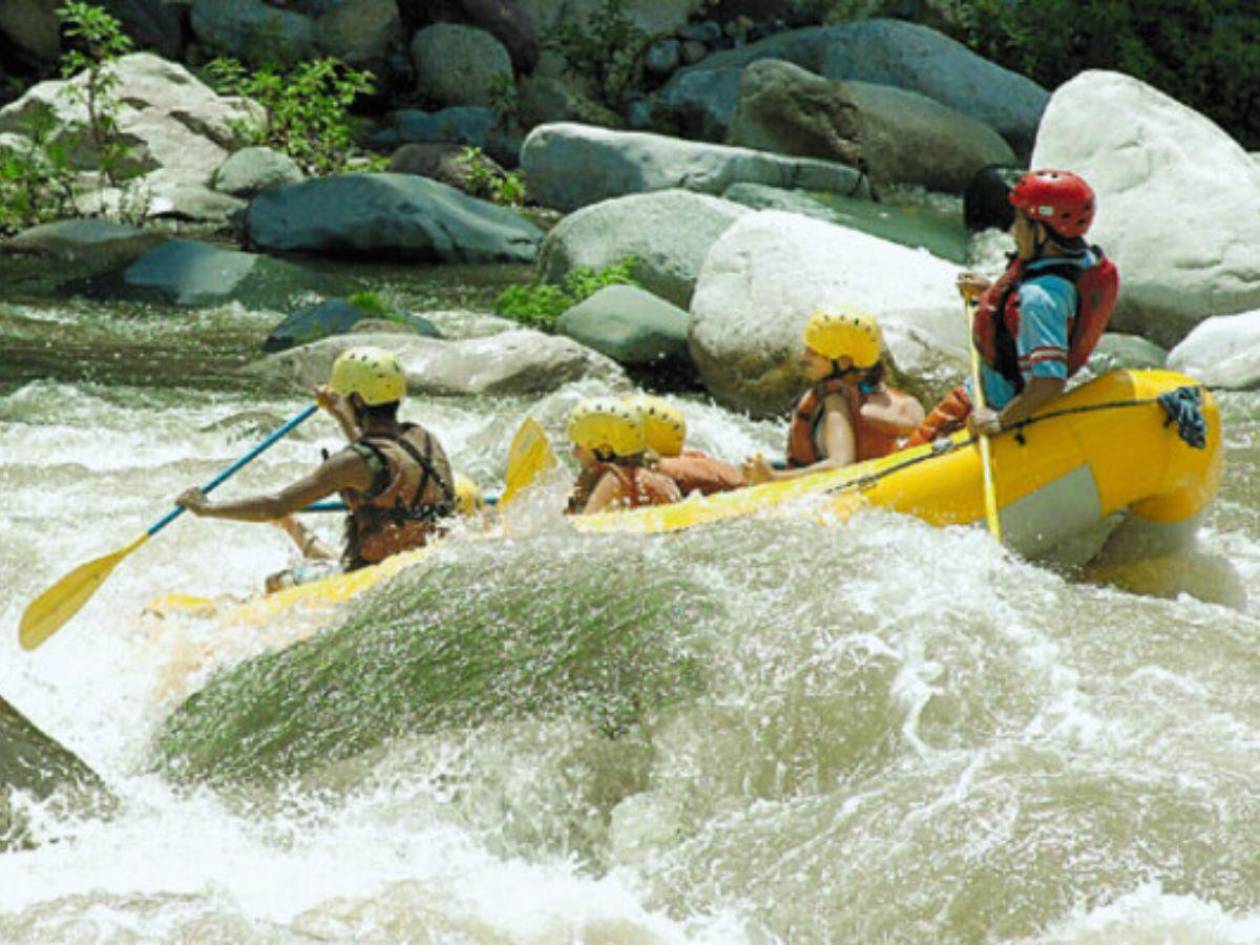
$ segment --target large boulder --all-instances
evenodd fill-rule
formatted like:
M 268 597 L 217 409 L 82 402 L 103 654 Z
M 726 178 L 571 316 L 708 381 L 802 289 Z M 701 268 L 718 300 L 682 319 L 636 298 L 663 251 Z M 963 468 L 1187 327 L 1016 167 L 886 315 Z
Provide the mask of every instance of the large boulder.
M 468 196 L 435 180 L 404 174 L 355 174 L 314 180 L 265 192 L 253 201 L 247 213 L 247 232 L 253 245 L 271 251 L 451 262 L 533 262 L 544 233 L 513 211 Z
M 191 26 L 194 34 L 203 45 L 252 64 L 278 61 L 282 63 L 295 64 L 314 56 L 316 52 L 315 22 L 307 16 L 256 0 L 193 0 L 191 11 Z
M 845 84 L 861 114 L 862 128 L 862 151 L 872 176 L 878 184 L 905 183 L 921 185 L 930 190 L 961 194 L 981 168 L 989 165 L 1014 162 L 1015 155 L 1008 144 L 991 128 L 920 94 L 888 86 L 848 80 Z
M 1240 314 L 1210 318 L 1199 324 L 1168 355 L 1169 368 L 1189 374 L 1211 386 L 1239 390 L 1251 390 L 1260 387 L 1260 309 Z
M 401 45 L 403 38 L 402 24 L 396 0 L 344 0 L 319 17 L 315 25 L 316 43 L 321 51 L 355 67 L 367 69 L 378 75 L 383 74 L 389 57 L 396 47 Z
M 888 85 L 919 93 L 997 130 L 1021 156 L 1028 154 L 1049 94 L 1031 81 L 978 56 L 937 31 L 901 20 L 874 19 L 821 27 L 812 27 L 775 34 L 759 41 L 708 56 L 697 65 L 679 70 L 656 96 L 654 120 L 685 135 L 723 141 L 737 107 L 740 74 L 749 64 L 766 59 L 784 60 L 823 77 Z
M 44 733 L 4 700 L 0 699 L 0 790 L 0 852 L 32 845 L 36 841 L 28 829 L 30 825 L 25 814 L 26 804 L 19 808 L 12 804 L 13 795 L 19 793 L 37 801 L 45 801 L 54 797 L 73 804 L 78 817 L 94 808 L 100 813 L 106 813 L 115 805 L 98 776 L 76 756 Z M 60 810 L 62 816 L 68 815 L 70 810 Z
M 315 306 L 307 306 L 289 315 L 271 331 L 262 346 L 264 351 L 271 352 L 284 350 L 334 335 L 344 334 L 356 329 L 367 320 L 378 326 L 389 325 L 397 331 L 437 338 L 442 337 L 441 332 L 428 320 L 420 316 L 407 313 L 378 311 L 364 307 L 352 299 L 327 299 Z
M 619 132 L 577 124 L 555 124 L 536 127 L 523 143 L 521 161 L 531 196 L 541 204 L 566 212 L 616 196 L 677 188 L 718 195 L 735 182 L 748 181 L 783 187 L 851 194 L 867 193 L 867 184 L 854 168 L 812 159 L 789 158 L 758 151 L 689 141 L 639 132 Z
M 636 262 L 631 274 L 645 289 L 685 309 L 688 305 L 702 264 L 711 246 L 730 225 L 748 212 L 744 207 L 715 197 L 675 189 L 616 198 L 590 205 L 564 218 L 546 235 L 539 258 L 539 276 L 546 282 L 561 283 L 572 270 L 582 267 L 599 270 L 634 256 Z
M 128 35 L 139 49 L 151 51 L 169 60 L 179 60 L 184 46 L 184 17 L 180 8 L 163 0 L 106 0 L 102 5 L 120 21 L 122 31 Z
M 169 238 L 168 234 L 152 229 L 142 229 L 97 218 L 87 219 L 69 219 L 42 224 L 23 231 L 0 244 L 0 252 L 41 256 L 74 266 L 88 264 L 98 270 L 124 267 Z
M 857 166 L 862 154 L 862 121 L 859 109 L 842 82 L 824 79 L 790 63 L 779 60 L 762 60 L 749 65 L 743 72 L 739 105 L 727 138 L 728 144 L 796 156 L 817 158 Z
M 605 287 L 562 314 L 555 325 L 557 333 L 575 340 L 622 364 L 645 365 L 686 359 L 688 347 L 687 337 L 688 315 L 686 311 L 634 286 L 613 285 Z
M 42 72 L 55 65 L 60 55 L 60 24 L 53 4 L 45 0 L 5 0 L 0 6 L 0 58 L 20 68 Z
M 723 195 L 725 199 L 756 210 L 779 210 L 800 214 L 859 231 L 908 247 L 923 249 L 940 258 L 961 264 L 967 261 L 970 247 L 967 233 L 954 217 L 925 206 L 905 207 L 837 195 L 809 194 L 798 191 L 789 191 L 757 184 L 742 183 L 731 186 Z
M 254 254 L 230 250 L 190 240 L 172 240 L 150 250 L 122 271 L 91 279 L 75 289 L 92 297 L 119 298 L 185 306 L 206 306 L 237 302 L 249 308 L 287 309 L 295 295 L 310 293 L 344 294 L 352 289 L 347 280 L 313 272 L 291 263 Z
M 900 20 L 870 19 L 828 28 L 818 71 L 826 77 L 886 85 L 918 93 L 996 130 L 1016 152 L 1026 157 L 1031 151 L 1041 115 L 1050 99 L 1047 91 L 1032 81 L 976 55 L 960 43 L 928 27 Z
M 372 145 L 386 149 L 409 143 L 445 143 L 484 148 L 491 131 L 499 120 L 493 109 L 482 106 L 453 106 L 434 112 L 412 109 L 396 111 L 389 115 L 383 128 L 372 136 Z
M 246 373 L 286 380 L 295 392 L 309 392 L 313 387 L 326 381 L 334 359 L 350 346 L 379 345 L 395 352 L 404 366 L 410 393 L 439 396 L 512 395 L 531 395 L 551 392 L 571 383 L 590 378 L 618 388 L 629 384 L 621 368 L 612 360 L 568 338 L 527 330 L 517 330 L 491 336 L 458 340 L 442 340 L 394 334 L 336 336 L 274 354 L 244 369 Z
M 470 25 L 481 28 L 491 34 L 506 48 L 517 71 L 521 73 L 531 72 L 537 64 L 539 55 L 538 35 L 534 23 L 522 5 L 512 0 L 460 0 L 464 20 Z
M 411 42 L 411 55 L 416 72 L 418 89 L 423 97 L 438 107 L 465 105 L 494 105 L 497 84 L 503 81 L 512 87 L 514 75 L 510 56 L 502 44 L 490 34 L 482 30 L 458 24 L 437 23 L 416 33 Z
M 121 58 L 111 67 L 117 82 L 115 93 L 122 104 L 117 120 L 120 138 L 132 147 L 123 170 L 136 175 L 164 169 L 191 183 L 208 184 L 214 172 L 231 151 L 243 146 L 265 117 L 261 107 L 249 100 L 219 96 L 182 67 L 149 53 L 136 53 Z M 55 118 L 55 130 L 50 141 L 65 146 L 71 163 L 84 170 L 95 170 L 100 162 L 89 128 L 87 106 L 66 93 L 70 86 L 83 90 L 87 79 L 84 73 L 72 79 L 40 82 L 17 101 L 0 110 L 0 132 L 23 133 L 35 112 L 50 112 Z
M 877 316 L 895 363 L 904 372 L 921 379 L 943 371 L 955 371 L 966 351 L 966 329 L 960 314 L 954 282 L 959 268 L 932 256 L 852 230 L 793 214 L 766 211 L 742 217 L 718 240 L 707 257 L 692 301 L 689 340 L 690 353 L 708 389 L 722 404 L 759 415 L 777 415 L 787 408 L 805 385 L 800 368 L 803 329 L 810 313 L 820 306 L 850 303 L 863 306 Z
M 1087 70 L 1057 89 L 1042 121 L 1033 158 L 1034 166 L 1070 168 L 1083 176 L 1097 192 L 1098 213 L 1089 237 L 1102 245 L 1120 269 L 1121 289 L 1112 323 L 1115 330 L 1139 334 L 1168 348 L 1174 345 L 1205 317 L 1260 309 L 1260 267 L 1254 247 L 1260 246 L 1260 168 L 1234 140 L 1208 119 L 1139 80 L 1117 73 Z

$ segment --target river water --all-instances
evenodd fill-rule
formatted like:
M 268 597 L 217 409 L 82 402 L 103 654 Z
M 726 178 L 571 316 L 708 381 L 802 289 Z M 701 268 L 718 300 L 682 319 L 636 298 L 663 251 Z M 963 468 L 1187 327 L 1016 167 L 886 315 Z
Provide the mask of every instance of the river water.
M 257 628 L 143 612 L 161 594 L 246 595 L 293 557 L 286 537 L 269 527 L 181 519 L 123 563 L 80 614 L 35 654 L 20 651 L 15 629 L 26 602 L 76 564 L 120 547 L 162 514 L 180 488 L 206 480 L 305 403 L 237 375 L 277 317 L 230 306 L 200 313 L 15 297 L 0 306 L 0 696 L 98 771 L 122 804 L 111 820 L 82 817 L 20 798 L 39 846 L 0 854 L 0 942 L 391 943 L 714 943 L 1260 943 L 1260 599 L 1260 396 L 1223 394 L 1227 477 L 1193 548 L 1130 567 L 1065 570 L 1018 560 L 977 529 L 939 529 L 875 511 L 827 528 L 813 516 L 741 521 L 667 537 L 576 536 L 558 515 L 562 483 L 521 504 L 510 541 L 486 541 L 471 529 L 389 585 L 332 616 L 292 615 Z M 510 431 L 532 412 L 557 440 L 575 399 L 601 391 L 587 383 L 536 400 L 418 399 L 407 409 L 438 431 L 458 466 L 491 488 L 501 485 Z M 484 306 L 510 269 L 427 277 L 390 269 L 372 274 L 386 296 L 413 308 Z M 298 475 L 338 440 L 332 423 L 317 417 L 244 470 L 223 494 L 266 489 Z M 693 443 L 729 458 L 780 448 L 781 429 L 687 399 Z

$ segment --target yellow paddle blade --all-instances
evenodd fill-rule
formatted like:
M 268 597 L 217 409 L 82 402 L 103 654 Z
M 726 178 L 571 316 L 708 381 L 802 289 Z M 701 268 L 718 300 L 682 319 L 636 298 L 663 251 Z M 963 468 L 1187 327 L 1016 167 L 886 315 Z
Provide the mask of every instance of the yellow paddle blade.
M 28 605 L 20 621 L 19 636 L 21 646 L 28 651 L 38 647 L 79 611 L 120 562 L 146 542 L 150 536 L 146 531 L 124 548 L 79 566 L 41 594 Z
M 505 488 L 500 499 L 500 506 L 512 501 L 517 493 L 531 485 L 540 474 L 555 466 L 557 462 L 545 432 L 539 423 L 531 417 L 527 417 L 517 432 L 510 447 L 506 477 Z

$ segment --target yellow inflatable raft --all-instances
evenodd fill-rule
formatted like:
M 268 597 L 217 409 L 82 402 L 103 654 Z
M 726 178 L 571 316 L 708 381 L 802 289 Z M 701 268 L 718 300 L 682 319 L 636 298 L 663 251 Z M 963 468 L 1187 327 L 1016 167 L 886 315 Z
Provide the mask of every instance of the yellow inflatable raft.
M 1122 512 L 1157 525 L 1190 522 L 1215 496 L 1223 470 L 1219 411 L 1213 395 L 1188 377 L 1168 371 L 1119 371 L 1091 381 L 1059 399 L 1044 413 L 991 439 L 996 490 L 1004 543 L 1025 556 L 1035 557 Z M 818 475 L 689 500 L 669 506 L 575 517 L 572 524 L 581 532 L 668 532 L 753 514 L 796 514 L 783 506 L 805 496 L 825 495 L 825 502 L 810 507 L 842 519 L 866 505 L 911 514 L 937 526 L 985 522 L 980 452 L 971 436 L 960 432 L 948 440 Z M 231 621 L 259 622 L 296 607 L 322 607 L 345 601 L 426 556 L 424 549 L 397 556 L 377 566 L 278 592 L 237 607 L 226 615 Z M 1178 390 L 1191 391 L 1199 403 L 1189 411 L 1203 441 L 1200 447 L 1174 417 Z M 219 610 L 212 601 L 173 595 L 151 605 L 157 611 Z M 1173 401 L 1167 408 L 1159 402 L 1162 396 Z

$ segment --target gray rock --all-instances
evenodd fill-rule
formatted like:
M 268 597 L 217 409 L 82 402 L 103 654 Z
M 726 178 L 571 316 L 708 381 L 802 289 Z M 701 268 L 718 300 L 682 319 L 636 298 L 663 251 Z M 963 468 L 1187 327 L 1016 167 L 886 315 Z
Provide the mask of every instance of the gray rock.
M 120 273 L 93 279 L 81 287 L 84 293 L 94 297 L 123 298 L 186 306 L 216 305 L 234 301 L 249 307 L 279 309 L 288 308 L 294 295 L 309 292 L 343 294 L 349 289 L 346 280 L 311 272 L 294 264 L 254 254 L 235 251 L 187 240 L 171 240 L 146 253 Z
M 1168 368 L 1190 374 L 1210 386 L 1238 390 L 1253 390 L 1260 387 L 1260 309 L 1239 314 L 1209 318 L 1201 322 L 1168 354 Z
M 1101 337 L 1086 366 L 1093 375 L 1100 375 L 1113 370 L 1160 369 L 1166 365 L 1169 352 L 1139 336 L 1109 332 Z
M 291 65 L 313 57 L 316 52 L 315 27 L 313 21 L 306 16 L 254 0 L 193 0 L 191 11 L 192 30 L 200 42 L 251 64 L 277 60 Z
M 522 164 L 530 194 L 538 203 L 566 212 L 616 196 L 677 188 L 718 195 L 734 182 L 749 181 L 776 186 L 852 194 L 866 193 L 866 183 L 853 168 L 817 160 L 788 158 L 762 152 L 682 140 L 639 132 L 620 132 L 574 124 L 554 124 L 533 129 L 522 148 Z
M 345 0 L 320 16 L 315 25 L 316 42 L 321 51 L 357 68 L 366 68 L 379 75 L 383 73 L 386 61 L 391 51 L 403 41 L 403 28 L 396 0 Z
M 428 320 L 420 316 L 396 312 L 388 321 L 381 314 L 361 307 L 349 299 L 329 299 L 316 305 L 305 307 L 291 314 L 273 329 L 262 345 L 263 350 L 269 352 L 279 351 L 331 336 L 359 330 L 362 323 L 372 322 L 372 330 L 385 330 L 395 333 L 417 334 L 425 337 L 440 338 L 442 333 Z
M 161 0 L 106 0 L 102 5 L 120 21 L 122 31 L 132 38 L 138 49 L 151 51 L 169 60 L 180 60 L 184 44 L 182 15 L 178 8 Z
M 669 76 L 679 67 L 681 60 L 681 47 L 679 41 L 673 38 L 667 38 L 653 43 L 647 50 L 644 56 L 644 67 L 648 73 L 659 78 Z
M 561 315 L 556 324 L 557 333 L 571 338 L 623 364 L 644 365 L 687 356 L 687 311 L 634 286 L 614 285 L 602 289 Z
M 212 190 L 198 183 L 187 183 L 159 173 L 151 178 L 148 190 L 147 215 L 152 218 L 167 218 L 199 223 L 222 225 L 239 220 L 247 205 L 244 200 Z
M 614 361 L 568 338 L 526 330 L 517 330 L 489 336 L 462 340 L 441 340 L 390 334 L 334 336 L 270 356 L 244 369 L 245 373 L 287 380 L 293 392 L 308 392 L 315 385 L 325 382 L 337 356 L 352 345 L 376 344 L 394 351 L 404 366 L 410 393 L 435 396 L 534 395 L 550 392 L 575 382 L 592 378 L 614 387 L 629 387 L 624 372 Z
M 576 268 L 602 269 L 633 256 L 637 261 L 632 274 L 643 287 L 663 299 L 684 308 L 688 307 L 701 266 L 712 245 L 729 226 L 748 212 L 742 207 L 718 198 L 681 190 L 669 190 L 616 198 L 587 206 L 565 218 L 546 235 L 539 258 L 540 279 L 559 284 Z
M 689 23 L 681 28 L 678 32 L 678 36 L 683 40 L 697 42 L 702 44 L 711 45 L 718 43 L 722 37 L 722 33 L 720 25 L 712 19 L 698 22 Z
M 966 334 L 954 283 L 959 268 L 929 255 L 858 232 L 794 214 L 768 211 L 743 216 L 720 237 L 705 260 L 690 307 L 689 351 L 709 391 L 726 406 L 760 415 L 776 415 L 786 409 L 806 384 L 799 368 L 803 328 L 811 312 L 819 306 L 846 303 L 861 305 L 877 317 L 896 366 L 916 379 L 956 375 L 966 354 Z
M 60 24 L 55 12 L 55 6 L 44 0 L 5 0 L 0 6 L 0 47 L 8 47 L 20 62 L 30 68 L 41 71 L 56 63 L 60 56 Z
M 27 816 L 28 804 L 13 804 L 14 795 L 23 795 L 37 801 L 57 800 L 46 813 L 66 817 L 73 811 L 80 817 L 88 813 L 107 814 L 116 805 L 97 775 L 79 758 L 43 732 L 5 701 L 0 698 L 0 742 L 5 748 L 0 754 L 0 852 L 35 845 L 40 831 L 31 831 Z
M 679 70 L 655 96 L 653 111 L 654 124 L 687 138 L 713 142 L 724 142 L 738 105 L 743 65 L 721 68 L 712 65 L 715 57 L 710 57 L 699 67 Z
M 268 251 L 313 253 L 349 256 L 386 256 L 397 259 L 471 262 L 533 262 L 543 231 L 512 211 L 465 195 L 433 180 L 404 174 L 355 174 L 314 180 L 266 192 L 253 201 L 246 216 L 250 242 Z
M 992 129 L 923 95 L 888 86 L 848 80 L 845 84 L 862 115 L 862 151 L 874 180 L 880 184 L 908 183 L 921 185 L 932 191 L 962 194 L 979 170 L 989 165 L 1013 163 L 1017 158 L 1008 144 Z
M 682 44 L 681 53 L 681 57 L 684 64 L 689 66 L 697 64 L 706 58 L 709 53 L 709 48 L 704 44 L 700 42 L 692 40 L 688 40 Z
M 779 210 L 800 214 L 859 231 L 908 247 L 924 249 L 940 258 L 961 264 L 968 260 L 969 243 L 966 231 L 956 220 L 924 208 L 907 208 L 837 195 L 811 195 L 797 191 L 788 191 L 757 184 L 742 183 L 731 186 L 723 195 L 725 199 L 758 210 Z
M 802 157 L 812 157 L 857 166 L 862 154 L 862 114 L 844 82 L 824 79 L 793 64 L 777 60 L 762 60 L 749 65 L 743 72 L 739 104 L 727 138 L 728 144 Z
M 389 116 L 389 130 L 395 134 L 390 144 L 419 143 L 446 143 L 484 148 L 488 135 L 497 122 L 497 116 L 491 108 L 480 106 L 454 106 L 434 112 L 412 109 L 395 112 Z
M 1098 213 L 1089 237 L 1105 249 L 1120 270 L 1120 292 L 1111 325 L 1115 330 L 1137 334 L 1163 346 L 1173 346 L 1206 317 L 1256 311 L 1260 301 L 1260 168 L 1230 136 L 1208 119 L 1140 81 L 1115 72 L 1086 71 L 1058 88 L 1040 124 L 1033 166 L 1071 168 L 1092 185 L 1097 197 Z
M 559 78 L 533 76 L 519 83 L 518 106 L 520 120 L 526 128 L 554 122 L 575 122 L 617 128 L 624 124 L 619 115 L 593 99 L 576 86 L 571 77 Z
M 491 35 L 483 30 L 456 24 L 438 23 L 419 31 L 413 38 L 410 47 L 420 93 L 440 107 L 459 105 L 490 105 L 494 102 L 495 84 L 503 76 L 510 85 L 514 85 L 511 59 L 505 47 Z
M 974 54 L 963 45 L 930 28 L 901 20 L 871 19 L 826 28 L 823 54 L 816 70 L 825 76 L 895 87 L 920 94 L 996 130 L 1016 152 L 1026 157 L 1031 152 L 1040 118 L 1049 100 L 1049 93 L 1035 83 Z
M 291 157 L 269 148 L 256 146 L 242 149 L 230 155 L 216 171 L 211 182 L 214 190 L 239 198 L 251 198 L 266 190 L 299 182 L 306 177 Z
M 0 244 L 0 252 L 42 256 L 72 264 L 89 262 L 103 269 L 123 267 L 168 239 L 167 235 L 151 229 L 147 230 L 94 218 L 64 220 L 43 224 L 26 230 Z
M 144 52 L 121 57 L 112 67 L 118 82 L 116 93 L 123 104 L 117 118 L 120 137 L 133 147 L 124 169 L 134 174 L 163 169 L 191 183 L 206 184 L 229 151 L 243 145 L 251 132 L 265 117 L 259 105 L 242 99 L 220 97 L 181 66 Z M 100 162 L 89 130 L 87 107 L 66 95 L 67 85 L 83 88 L 86 74 L 73 79 L 42 82 L 30 89 L 22 98 L 0 110 L 0 132 L 22 133 L 32 112 L 50 109 L 57 119 L 52 141 L 64 145 L 74 166 L 86 170 L 96 170 Z

